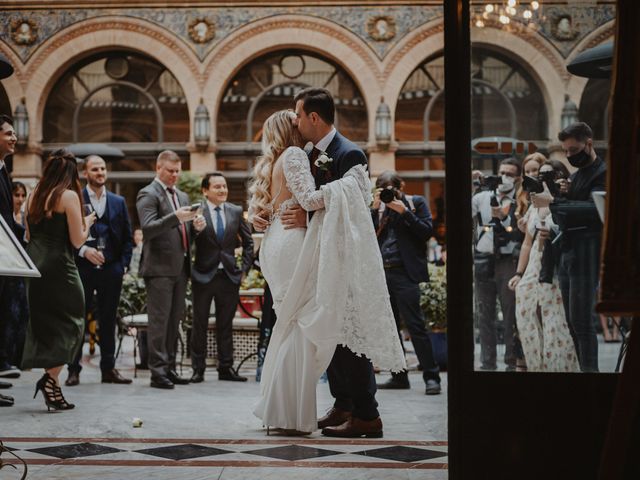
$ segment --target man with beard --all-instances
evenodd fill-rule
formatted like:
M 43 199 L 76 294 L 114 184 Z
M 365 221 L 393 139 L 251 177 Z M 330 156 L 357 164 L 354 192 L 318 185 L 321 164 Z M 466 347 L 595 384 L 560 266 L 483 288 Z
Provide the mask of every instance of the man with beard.
M 117 307 L 119 302 L 123 276 L 129 265 L 132 253 L 132 234 L 128 212 L 124 198 L 106 190 L 107 172 L 105 160 L 95 154 L 86 157 L 84 174 L 88 184 L 82 191 L 84 204 L 91 204 L 98 218 L 91 229 L 91 238 L 80 248 L 76 261 L 84 289 L 86 309 L 87 313 L 96 310 L 99 327 L 99 341 L 101 356 L 100 366 L 102 374 L 102 383 L 130 384 L 132 380 L 123 377 L 115 367 L 115 334 Z M 80 360 L 83 353 L 80 349 L 73 363 L 69 365 L 69 375 L 65 385 L 70 386 L 78 385 L 81 367 Z M 94 297 L 97 301 L 94 310 Z
M 497 353 L 496 308 L 496 297 L 500 302 L 503 315 L 506 371 L 514 371 L 516 367 L 516 354 L 515 350 L 516 338 L 515 295 L 508 287 L 509 280 L 516 274 L 517 258 L 514 253 L 522 239 L 522 235 L 518 229 L 515 214 L 516 205 L 515 198 L 516 187 L 521 177 L 521 165 L 515 158 L 507 158 L 500 163 L 498 174 L 502 181 L 495 190 L 481 192 L 472 197 L 472 213 L 476 226 L 476 235 L 474 255 L 476 299 L 479 322 L 481 353 L 481 370 L 495 370 Z

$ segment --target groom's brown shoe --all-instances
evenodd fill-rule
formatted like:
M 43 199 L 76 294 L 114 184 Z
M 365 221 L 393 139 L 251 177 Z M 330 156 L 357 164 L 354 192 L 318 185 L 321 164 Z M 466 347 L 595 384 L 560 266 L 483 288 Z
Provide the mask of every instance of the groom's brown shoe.
M 323 435 L 331 437 L 354 438 L 359 438 L 363 437 L 370 438 L 383 438 L 383 426 L 380 417 L 369 421 L 359 419 L 355 417 L 351 417 L 345 422 L 339 426 L 323 428 L 322 433 Z
M 322 429 L 326 427 L 331 427 L 341 425 L 351 417 L 351 412 L 332 407 L 326 414 L 318 420 L 318 428 Z

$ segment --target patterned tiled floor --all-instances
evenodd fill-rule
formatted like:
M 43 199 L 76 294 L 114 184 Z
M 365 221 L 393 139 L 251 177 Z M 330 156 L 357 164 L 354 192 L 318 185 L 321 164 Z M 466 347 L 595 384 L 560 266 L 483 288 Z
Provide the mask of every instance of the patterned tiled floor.
M 306 439 L 292 438 L 253 440 L 223 439 L 128 439 L 106 438 L 71 438 L 59 439 L 11 437 L 3 439 L 5 448 L 22 459 L 28 465 L 118 466 L 243 467 L 323 467 L 348 469 L 359 468 L 404 469 L 447 469 L 447 442 L 430 441 L 383 441 Z M 0 457 L 4 463 L 20 464 L 19 460 L 6 452 Z

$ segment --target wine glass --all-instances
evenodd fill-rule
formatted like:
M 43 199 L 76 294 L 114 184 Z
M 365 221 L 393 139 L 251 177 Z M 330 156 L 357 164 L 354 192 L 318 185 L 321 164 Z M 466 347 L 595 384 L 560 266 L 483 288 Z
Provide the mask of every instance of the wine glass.
M 84 215 L 85 217 L 96 211 L 91 203 L 85 203 L 87 204 L 83 204 L 83 209 Z M 91 241 L 96 239 L 91 235 L 91 230 L 89 230 L 89 234 L 86 240 L 87 241 Z
M 104 236 L 98 236 L 96 240 L 96 248 L 99 252 L 103 252 L 105 250 L 106 246 L 106 237 Z M 96 270 L 97 269 L 101 269 L 104 267 L 101 265 L 95 265 Z

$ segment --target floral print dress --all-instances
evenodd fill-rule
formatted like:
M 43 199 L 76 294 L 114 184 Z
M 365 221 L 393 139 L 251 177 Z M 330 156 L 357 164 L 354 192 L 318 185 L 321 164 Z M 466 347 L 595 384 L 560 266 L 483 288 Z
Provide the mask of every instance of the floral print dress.
M 519 335 L 526 361 L 528 371 L 571 372 L 579 372 L 580 369 L 574 344 L 567 323 L 557 276 L 554 276 L 552 284 L 539 282 L 542 253 L 535 238 L 535 229 L 540 223 L 539 209 L 531 208 L 527 226 L 528 232 L 534 238 L 526 270 L 516 288 L 516 318 Z

